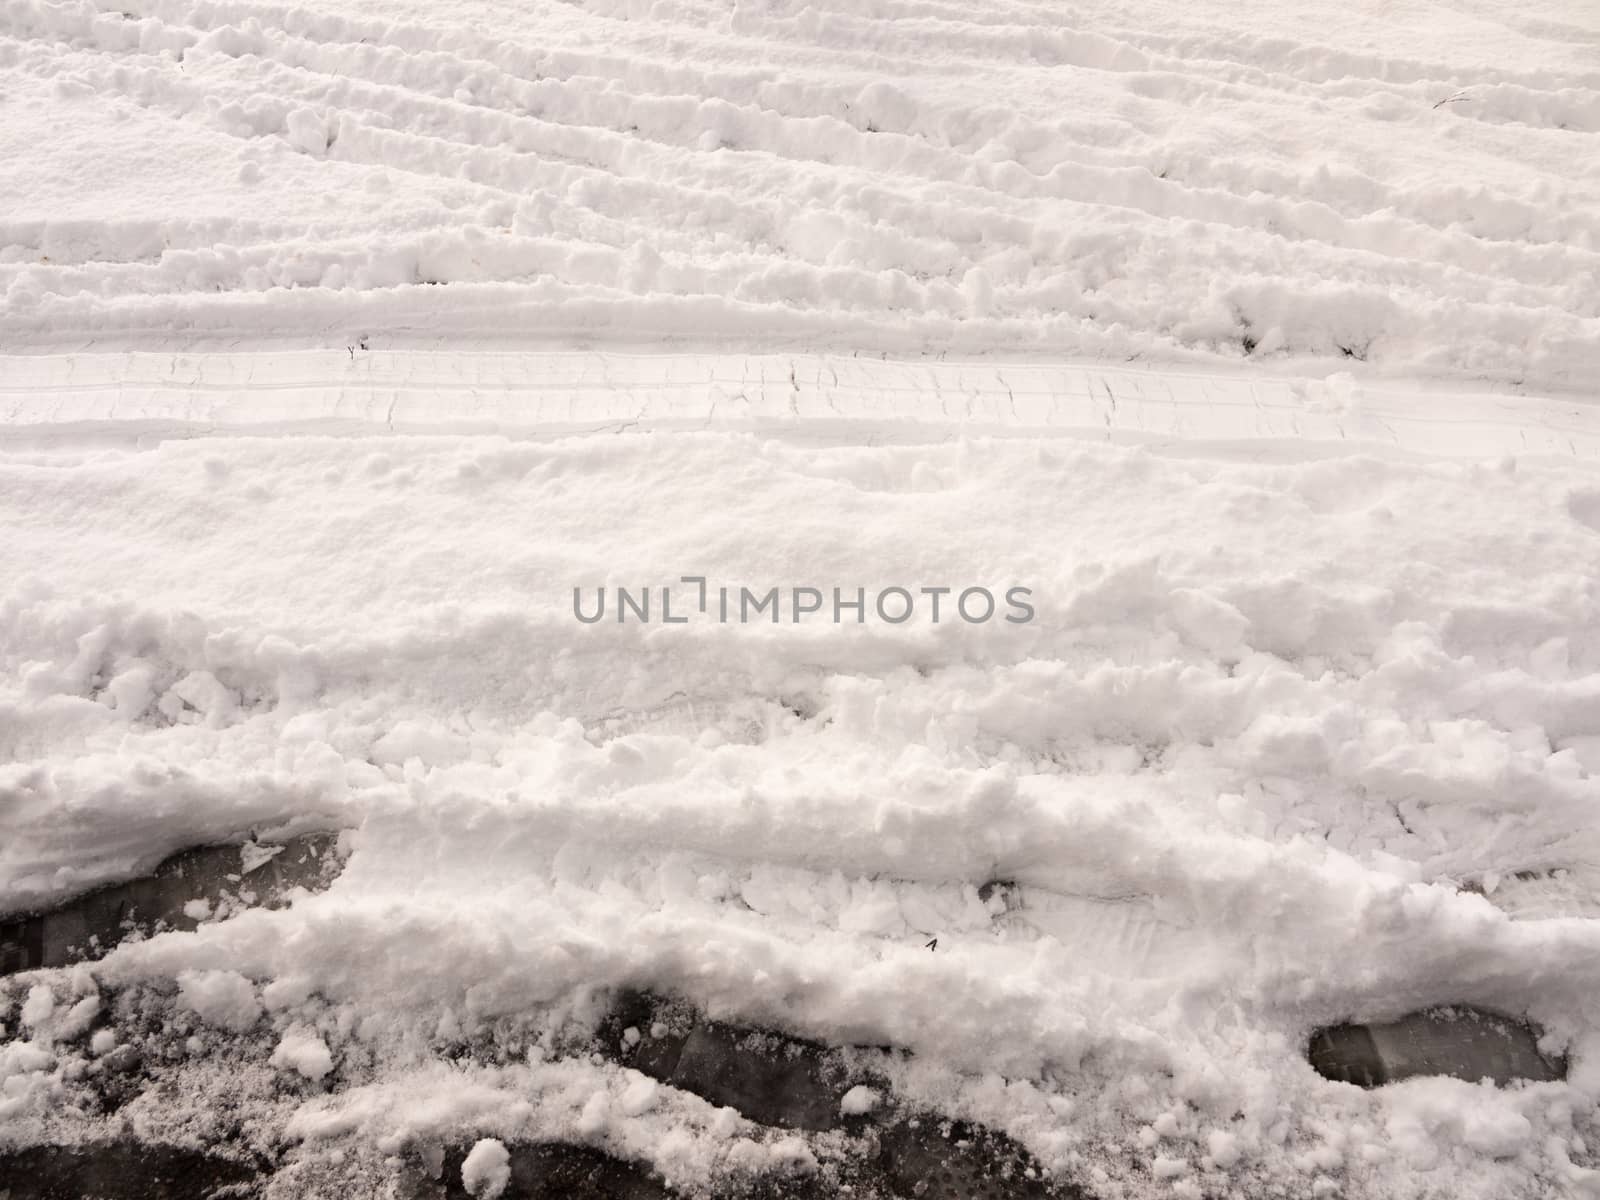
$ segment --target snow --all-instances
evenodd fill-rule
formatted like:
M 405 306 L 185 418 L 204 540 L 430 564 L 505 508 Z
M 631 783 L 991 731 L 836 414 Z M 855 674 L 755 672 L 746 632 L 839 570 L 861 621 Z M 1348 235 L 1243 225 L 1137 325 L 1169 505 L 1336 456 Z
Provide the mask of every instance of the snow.
M 202 922 L 212 917 L 212 908 L 209 902 L 203 899 L 197 899 L 186 902 L 182 910 L 185 916 L 197 922 Z
M 1340 455 L 1249 461 L 1200 441 L 1157 448 L 1026 436 L 884 445 L 813 443 L 794 435 L 717 431 L 509 440 L 474 436 L 185 438 L 4 464 L 0 501 L 23 518 L 0 547 L 0 569 L 18 582 L 5 625 L 14 807 L 1 844 L 9 902 L 32 902 L 55 880 L 108 878 L 234 821 L 266 829 L 312 818 L 357 828 L 345 873 L 322 896 L 122 947 L 94 970 L 110 986 L 177 978 L 183 1003 L 221 1029 L 251 1029 L 269 1007 L 281 1066 L 311 1077 L 352 1046 L 394 1059 L 381 1081 L 416 1070 L 416 1030 L 469 1037 L 509 1018 L 552 1023 L 579 990 L 646 980 L 715 1014 L 914 1053 L 889 1082 L 897 1095 L 1007 1128 L 1056 1170 L 1080 1164 L 1188 1163 L 1293 1180 L 1329 1155 L 1326 1131 L 1361 1122 L 1372 1131 L 1337 1161 L 1347 1192 L 1378 1194 L 1427 1139 L 1460 1195 L 1516 1195 L 1566 1169 L 1547 1146 L 1588 1137 L 1597 935 L 1587 921 L 1513 921 L 1456 882 L 1595 855 L 1587 735 L 1596 662 L 1596 532 L 1573 503 L 1597 487 L 1587 461 Z M 1441 1109 L 1399 1090 L 1368 1096 L 1316 1079 L 1300 1057 L 1306 1030 L 1320 1021 L 1383 1017 L 1445 999 L 1528 1013 L 1574 1049 L 1575 1081 L 1506 1092 L 1482 1118 L 1448 1117 L 1480 1093 L 1451 1091 Z M 1034 622 L 576 623 L 571 587 L 669 585 L 689 573 L 750 586 L 1030 585 L 1039 611 Z M 558 1062 L 577 1095 L 509 1115 L 532 1085 L 502 1073 L 482 1104 L 445 1089 L 434 1126 L 506 1137 L 567 1129 L 691 1179 L 743 1159 L 706 1126 L 677 1154 L 657 1141 L 683 1123 L 681 1104 L 613 1068 Z M 160 696 L 202 672 L 239 699 L 225 722 L 134 720 L 96 697 L 96 684 L 137 664 Z M 996 877 L 1020 884 L 1024 907 L 997 915 L 975 889 Z M 392 1100 L 343 1136 L 413 1127 Z M 318 1103 L 329 1118 L 359 1101 L 344 1090 Z
M 332 1055 L 325 1041 L 313 1030 L 303 1026 L 291 1026 L 280 1040 L 269 1061 L 274 1065 L 293 1070 L 312 1082 L 321 1081 L 333 1068 Z
M 1258 460 L 1346 452 L 1353 444 L 1373 453 L 1463 457 L 1600 458 L 1600 419 L 1588 403 L 1493 384 L 1388 379 L 1371 371 L 1324 371 L 1303 359 L 1268 368 L 1178 369 L 1099 361 L 1006 361 L 827 354 L 638 354 L 607 351 L 376 350 L 362 353 L 258 350 L 193 354 L 113 353 L 0 355 L 0 444 L 31 452 L 62 444 L 138 444 L 143 439 L 217 434 L 488 433 L 520 438 L 604 432 L 735 429 L 849 443 L 935 441 L 955 435 L 1065 435 L 1156 447 L 1205 443 L 1208 454 L 1233 449 Z M 213 456 L 204 467 L 216 487 L 228 484 L 228 463 Z M 1600 521 L 1600 502 L 1579 498 L 1578 506 Z M 142 706 L 149 680 L 134 673 Z M 381 474 L 385 459 L 377 453 L 367 467 Z
M 210 1024 L 236 1032 L 245 1032 L 261 1017 L 262 1009 L 251 981 L 237 971 L 223 970 L 188 970 L 177 973 L 180 1002 Z
M 469 1194 L 481 1200 L 495 1200 L 504 1190 L 510 1178 L 509 1153 L 504 1144 L 494 1139 L 482 1139 L 473 1146 L 462 1165 L 462 1183 Z
M 21 1009 L 20 1017 L 23 1025 L 33 1027 L 41 1025 L 51 1017 L 56 1008 L 56 999 L 49 985 L 41 983 L 30 988 L 27 998 Z
M 862 1115 L 870 1112 L 878 1106 L 881 1101 L 880 1095 L 874 1090 L 863 1085 L 857 1085 L 846 1092 L 841 1100 L 840 1109 L 845 1115 Z
M 5 11 L 6 179 L 0 186 L 0 328 L 8 344 L 222 346 L 243 337 L 336 347 L 461 339 L 726 344 L 1191 359 L 1357 358 L 1399 370 L 1581 389 L 1594 378 L 1600 232 L 1592 140 L 1600 125 L 1594 17 L 1558 0 L 1495 15 L 1409 3 L 1355 11 L 1344 5 L 1120 4 L 1090 0 L 1068 10 L 1011 0 L 974 12 L 944 3 L 624 3 L 528 9 L 491 0 L 284 5 L 159 0 L 108 10 L 90 0 L 10 0 Z M 116 178 L 115 208 L 84 180 Z
M 620 1109 L 627 1117 L 636 1117 L 648 1111 L 655 1106 L 659 1098 L 659 1088 L 655 1080 L 640 1074 L 631 1081 L 622 1095 Z
M 171 1036 L 167 1075 L 125 1111 L 137 1134 L 188 1143 L 227 1120 L 294 1156 L 281 1195 L 357 1194 L 344 1166 L 469 1145 L 461 1185 L 480 1198 L 508 1188 L 508 1145 L 565 1139 L 646 1164 L 686 1193 L 732 1175 L 820 1170 L 833 1137 L 779 1133 L 590 1052 L 609 994 L 645 986 L 720 1018 L 837 1044 L 896 1047 L 839 1105 L 842 1118 L 907 1104 L 996 1127 L 1103 1200 L 1239 1195 L 1494 1200 L 1600 1193 L 1600 908 L 1600 734 L 1600 156 L 1600 23 L 1566 3 L 1479 7 L 997 1 L 978 10 L 934 0 L 594 3 L 5 0 L 0 23 L 0 913 L 27 911 L 145 871 L 180 847 L 239 842 L 241 888 L 287 835 L 341 828 L 350 858 L 326 892 L 229 916 L 192 901 L 194 928 L 127 942 L 101 961 L 0 987 L 0 1142 L 102 1138 L 73 1089 L 125 1053 L 128 1006 Z M 1310 1029 L 1443 1003 L 1528 1015 L 1571 1060 L 1568 1080 L 1513 1088 L 1422 1078 L 1367 1093 L 1317 1077 L 1303 1057 Z M 720 619 L 720 589 L 778 594 L 770 617 Z M 957 598 L 982 587 L 998 600 L 994 619 L 971 620 Z M 619 619 L 618 589 L 652 596 L 651 620 Z M 592 626 L 573 612 L 604 589 L 612 604 Z M 1026 588 L 1032 619 L 1004 620 L 1011 589 Z

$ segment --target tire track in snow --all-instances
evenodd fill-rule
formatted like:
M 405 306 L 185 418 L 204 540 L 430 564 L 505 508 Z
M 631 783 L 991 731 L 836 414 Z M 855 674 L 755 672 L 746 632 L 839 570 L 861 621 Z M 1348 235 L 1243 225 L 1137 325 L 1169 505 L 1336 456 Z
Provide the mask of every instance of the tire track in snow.
M 939 439 L 957 432 L 1037 435 L 1050 433 L 1292 459 L 1322 452 L 1317 443 L 1449 457 L 1548 456 L 1589 463 L 1600 457 L 1600 411 L 1580 400 L 1451 387 L 1334 372 L 1323 378 L 997 358 L 971 361 L 803 354 L 771 355 L 355 348 L 321 352 L 0 354 L 0 442 L 275 432 L 296 428 L 346 432 L 498 432 L 521 436 L 557 436 L 611 428 L 649 408 L 641 428 L 758 428 L 804 440 Z
M 485 82 L 473 73 L 473 64 L 439 52 L 390 56 L 382 73 L 372 71 L 371 48 L 352 43 L 356 57 L 328 62 L 326 44 L 256 32 L 247 38 L 230 28 L 221 39 L 193 58 L 203 63 L 208 55 L 250 59 L 267 49 L 271 59 L 255 62 L 251 71 L 268 70 L 294 84 L 297 70 L 336 81 L 324 88 L 301 82 L 290 88 L 307 101 L 325 103 L 330 114 L 361 113 L 365 121 L 381 127 L 394 124 L 385 114 L 393 108 L 381 102 L 383 91 L 399 87 L 401 94 L 451 102 L 439 110 L 440 122 L 429 132 L 442 139 L 482 148 L 517 146 L 524 153 L 538 145 L 513 132 L 485 140 L 482 128 L 491 112 L 502 115 L 487 99 L 541 114 L 534 126 L 628 136 L 614 143 L 617 152 L 605 156 L 607 164 L 590 163 L 612 175 L 625 174 L 619 164 L 650 141 L 639 129 L 644 106 L 658 101 L 698 107 L 691 91 L 664 96 L 608 89 L 599 95 L 577 89 L 565 102 L 513 76 L 514 89 L 502 95 L 491 89 L 487 98 L 466 100 L 468 107 L 485 110 L 469 119 L 478 127 L 470 134 L 461 127 L 462 81 L 482 92 Z M 1328 229 L 1299 221 L 1294 204 L 1262 204 L 1262 180 L 1254 171 L 1239 178 L 1236 185 L 1195 178 L 1207 170 L 1201 162 L 1185 163 L 1184 175 L 1200 186 L 1148 179 L 1150 152 L 1110 155 L 1103 163 L 1079 158 L 1080 173 L 1076 178 L 1057 169 L 1034 186 L 1034 199 L 1102 204 L 1107 192 L 1127 192 L 1131 180 L 1139 184 L 1127 206 L 1135 211 L 1253 227 L 1266 223 L 1285 235 L 1308 240 L 1326 240 Z M 850 167 L 904 178 L 912 164 L 901 155 L 887 172 L 876 172 L 866 148 L 876 144 L 859 128 L 834 119 L 826 158 L 817 158 L 809 136 L 787 145 L 784 129 L 818 121 L 814 113 L 797 122 L 765 100 L 758 104 L 736 104 L 725 106 L 741 122 L 740 142 L 767 150 L 776 149 L 787 159 L 810 170 L 834 172 Z M 1445 195 L 1429 195 L 1413 206 L 1407 223 L 1395 225 L 1369 219 L 1346 235 L 1356 237 L 1349 247 L 1400 251 L 1419 230 L 1438 228 L 1434 214 L 1458 206 Z M 946 155 L 926 156 L 926 167 L 911 176 L 930 186 L 958 178 L 969 165 L 974 141 L 963 143 L 942 142 Z M 435 87 L 418 89 L 404 84 L 404 77 L 440 77 L 417 59 L 444 59 L 452 68 Z M 1345 216 L 1363 216 L 1377 209 L 1392 208 L 1403 198 L 1390 196 L 1355 207 L 1335 196 L 1329 198 Z M 378 90 L 364 107 L 349 104 L 361 95 L 338 82 L 359 77 Z M 987 206 L 1000 210 L 999 196 L 1014 204 L 1017 178 L 985 188 L 994 194 Z M 921 118 L 911 140 L 938 149 L 941 139 L 929 138 L 928 118 Z M 658 143 L 663 151 L 690 148 L 696 135 L 692 128 L 688 136 Z M 1574 228 L 1556 229 L 1547 245 L 1562 245 L 1578 238 Z M 1501 273 L 1517 268 L 1517 261 L 1486 261 L 1483 269 Z M 837 162 L 841 135 L 854 152 L 846 163 Z M 849 105 L 840 91 L 827 106 L 848 113 Z M 715 161 L 691 154 L 696 167 L 715 169 Z M 1531 206 L 1521 206 L 1525 222 L 1531 226 L 1537 211 Z M 709 181 L 716 188 L 727 187 L 731 171 Z M 655 122 L 661 137 L 682 126 Z M 264 81 L 253 74 L 245 81 L 247 89 L 260 87 Z M 1421 258 L 1428 258 L 1429 246 L 1409 247 Z M 1281 180 L 1280 187 L 1303 186 L 1303 181 Z M 759 122 L 775 115 L 781 122 L 763 127 Z M 182 115 L 193 105 L 176 104 L 172 110 Z M 1474 251 L 1470 243 L 1452 248 L 1457 253 Z M 517 91 L 539 93 L 538 99 L 517 96 Z M 1360 181 L 1369 188 L 1382 187 L 1371 178 Z M 794 186 L 799 180 L 777 180 L 779 186 Z M 291 70 L 262 65 L 267 62 L 283 64 Z M 115 87 L 113 80 L 101 79 L 101 86 Z M 1106 152 L 1090 147 L 1091 152 L 1105 158 Z M 267 87 L 268 92 L 283 92 L 283 87 Z M 40 67 L 54 68 L 47 58 Z M 757 188 L 754 196 L 771 190 Z
M 513 328 L 547 325 L 549 305 L 636 298 L 662 333 L 682 322 L 821 340 L 852 329 L 878 347 L 905 336 L 948 344 L 1049 344 L 1085 352 L 1330 353 L 1552 382 L 1584 379 L 1600 334 L 1590 276 L 1600 273 L 1600 212 L 1568 149 L 1588 125 L 1593 92 L 1560 72 L 1450 76 L 1439 83 L 1477 82 L 1478 115 L 1569 104 L 1572 128 L 1508 141 L 1489 131 L 1468 141 L 1488 184 L 1465 185 L 1435 171 L 1462 104 L 1433 111 L 1433 75 L 1411 63 L 1361 77 L 1360 63 L 1266 39 L 1237 61 L 1323 62 L 1329 75 L 1287 120 L 1266 81 L 1138 49 L 1095 29 L 1039 32 L 1074 63 L 1002 73 L 993 57 L 949 57 L 962 36 L 1030 39 L 1029 29 L 832 14 L 737 11 L 728 27 L 695 28 L 669 4 L 645 22 L 574 10 L 514 19 L 506 37 L 490 38 L 458 23 L 250 5 L 151 4 L 126 18 L 92 9 L 9 0 L 5 57 L 34 94 L 53 85 L 86 105 L 134 104 L 174 124 L 171 138 L 212 146 L 242 174 L 219 182 L 245 226 L 282 177 L 363 197 L 355 207 L 380 214 L 367 238 L 344 200 L 302 238 L 252 246 L 224 229 L 206 250 L 194 226 L 158 209 L 127 230 L 171 223 L 172 253 L 118 251 L 115 227 L 100 236 L 110 258 L 143 258 L 136 268 L 38 262 L 58 236 L 38 228 L 0 257 L 0 327 L 28 341 L 103 324 L 132 336 L 170 322 L 221 336 L 238 301 L 287 336 L 328 328 L 330 305 L 361 306 L 380 327 L 437 319 L 427 286 L 451 288 L 459 320 L 482 331 L 497 308 Z M 1408 119 L 1423 130 L 1416 161 L 1370 156 L 1371 138 Z M 1283 142 L 1295 125 L 1330 144 L 1335 170 L 1306 174 Z M 1250 152 L 1217 152 L 1263 118 L 1274 125 Z M 391 167 L 424 204 L 393 201 Z M 482 303 L 463 290 L 484 281 L 510 290 Z M 854 51 L 838 43 L 870 34 L 887 47 Z

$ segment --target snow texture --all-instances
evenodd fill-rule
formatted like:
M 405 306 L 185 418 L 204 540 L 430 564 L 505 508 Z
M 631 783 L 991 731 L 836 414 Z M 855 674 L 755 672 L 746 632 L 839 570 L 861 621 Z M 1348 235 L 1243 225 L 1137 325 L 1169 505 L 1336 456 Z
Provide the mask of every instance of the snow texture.
M 1600 65 L 1595 11 L 1563 0 L 1511 5 L 1193 3 L 953 4 L 943 0 L 608 0 L 552 7 L 491 0 L 326 0 L 312 8 L 252 0 L 7 0 L 0 8 L 0 83 L 8 115 L 0 134 L 0 333 L 8 345 L 225 344 L 273 337 L 341 346 L 369 337 L 412 343 L 443 339 L 661 341 L 1172 358 L 1308 357 L 1557 388 L 1591 384 L 1600 329 Z
M 270 1060 L 275 1065 L 294 1070 L 309 1080 L 316 1082 L 327 1076 L 333 1067 L 332 1055 L 327 1045 L 314 1031 L 303 1026 L 293 1026 L 282 1037 Z
M 307 1098 L 284 1126 L 313 1149 L 415 1136 L 586 1138 L 690 1183 L 757 1162 L 807 1169 L 803 1143 L 759 1145 L 697 1101 L 614 1066 L 541 1053 L 519 1066 L 439 1067 L 429 1050 L 521 1021 L 531 1043 L 560 1028 L 588 989 L 646 981 L 711 1013 L 815 1037 L 910 1049 L 888 1080 L 897 1096 L 1007 1129 L 1047 1164 L 1110 1195 L 1149 1196 L 1172 1184 L 1311 1188 L 1321 1176 L 1353 1196 L 1531 1196 L 1590 1183 L 1600 1076 L 1600 934 L 1590 920 L 1517 920 L 1460 883 L 1595 862 L 1600 486 L 1588 461 L 1382 457 L 1355 450 L 1260 461 L 1179 441 L 1157 448 L 1034 437 L 823 445 L 795 436 L 715 431 L 508 440 L 482 436 L 197 438 L 11 454 L 0 466 L 0 575 L 12 581 L 3 627 L 0 895 L 16 906 L 116 875 L 227 830 L 316 822 L 355 829 L 346 871 L 324 894 L 121 947 L 92 972 L 113 987 L 177 979 L 181 1003 L 221 1032 L 270 1025 L 279 1065 L 326 1082 L 346 1054 L 373 1064 L 364 1081 Z M 1574 1061 L 1570 1081 L 1502 1091 L 1444 1079 L 1362 1093 L 1315 1077 L 1302 1056 L 1312 1026 L 1452 1001 L 1529 1014 Z M 690 573 L 756 586 L 1030 586 L 1039 613 L 1030 624 L 962 621 L 576 623 L 572 587 L 659 587 Z M 4 1059 L 13 1131 L 52 1127 L 53 1024 L 93 979 L 31 994 Z M 116 704 L 106 685 L 136 672 L 155 699 L 140 712 Z M 1020 885 L 1023 907 L 998 914 L 976 891 L 992 878 Z
M 177 974 L 180 1002 L 209 1024 L 236 1032 L 248 1030 L 262 1016 L 262 1009 L 251 981 L 234 970 L 188 970 Z
M 472 1147 L 462 1165 L 462 1183 L 467 1192 L 478 1200 L 495 1200 L 504 1190 L 510 1178 L 509 1153 L 504 1144 L 494 1139 L 482 1139 Z
M 326 892 L 125 943 L 102 960 L 0 986 L 0 1147 L 106 1137 L 76 1088 L 137 1065 L 132 1025 L 163 1030 L 162 1078 L 115 1118 L 155 1141 L 254 1136 L 287 1159 L 271 1200 L 382 1190 L 384 1163 L 470 1145 L 461 1184 L 481 1198 L 506 1187 L 508 1144 L 572 1140 L 648 1165 L 684 1192 L 764 1171 L 816 1172 L 834 1135 L 780 1134 L 590 1052 L 609 994 L 648 986 L 709 1016 L 831 1043 L 896 1047 L 840 1115 L 901 1103 L 996 1127 L 1102 1200 L 1213 1196 L 1516 1200 L 1600 1193 L 1600 413 L 1600 17 L 1565 2 L 1333 4 L 892 0 L 595 0 L 582 4 L 374 0 L 0 0 L 0 913 L 27 911 L 141 873 L 181 847 L 241 841 L 241 891 L 277 836 L 345 829 L 346 868 Z M 1312 1028 L 1452 1002 L 1529 1016 L 1571 1064 L 1566 1081 L 1511 1087 L 1426 1078 L 1366 1092 L 1316 1076 L 1303 1055 Z M 913 619 L 793 617 L 800 596 L 911 594 Z M 683 579 L 780 593 L 779 620 L 717 621 Z M 1028 588 L 1034 620 L 966 619 L 955 594 Z M 617 620 L 617 589 L 652 591 L 652 621 Z M 612 607 L 592 625 L 573 606 L 605 588 Z M 937 622 L 922 588 L 953 589 Z

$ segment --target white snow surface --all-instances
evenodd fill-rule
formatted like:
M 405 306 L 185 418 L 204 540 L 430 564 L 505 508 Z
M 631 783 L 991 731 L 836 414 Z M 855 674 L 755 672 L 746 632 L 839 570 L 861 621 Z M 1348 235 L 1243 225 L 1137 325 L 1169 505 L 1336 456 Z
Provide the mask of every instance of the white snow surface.
M 510 1178 L 509 1153 L 504 1144 L 494 1139 L 484 1139 L 474 1145 L 463 1163 L 462 1170 L 463 1184 L 469 1194 L 482 1200 L 493 1200 L 501 1194 Z
M 1187 358 L 1353 357 L 1397 369 L 1578 389 L 1593 383 L 1600 323 L 1600 9 L 1566 0 L 1376 4 L 989 0 L 601 0 L 583 5 L 492 0 L 323 0 L 314 6 L 241 0 L 8 0 L 0 8 L 0 336 L 6 345 L 216 345 L 276 336 L 299 344 L 436 343 L 442 339 L 714 343 Z
M 1213 1196 L 1502 1200 L 1600 1192 L 1600 826 L 1600 307 L 1600 15 L 1581 5 L 1024 2 L 491 3 L 0 0 L 0 913 L 41 907 L 211 840 L 343 828 L 349 862 L 326 893 L 125 945 L 98 964 L 31 976 L 0 995 L 0 1146 L 105 1135 L 63 1098 L 114 1041 L 84 1037 L 113 988 L 165 988 L 186 1059 L 119 1117 L 143 1137 L 194 1138 L 232 1113 L 299 1146 L 273 1197 L 356 1194 L 358 1170 L 415 1145 L 474 1146 L 468 1188 L 496 1189 L 503 1145 L 558 1136 L 646 1162 L 686 1190 L 759 1169 L 814 1170 L 828 1139 L 772 1132 L 624 1067 L 565 1051 L 617 987 L 652 987 L 718 1016 L 836 1043 L 900 1046 L 881 1097 L 995 1125 L 1103 1200 Z M 1527 1014 L 1571 1061 L 1568 1080 L 1506 1089 L 1437 1078 L 1367 1092 L 1321 1079 L 1303 1058 L 1309 1030 L 1442 1002 Z M 920 588 L 1030 588 L 1032 622 L 932 620 Z M 783 594 L 782 620 L 720 623 L 681 578 Z M 867 592 L 867 620 L 791 619 L 794 588 Z M 651 623 L 616 621 L 615 588 L 654 589 Z M 916 595 L 914 619 L 891 624 L 869 599 L 896 585 Z M 573 589 L 614 600 L 600 624 L 575 619 Z M 1021 909 L 978 898 L 989 880 L 1019 884 Z M 443 1050 L 488 1041 L 503 1053 L 456 1063 Z
M 926 441 L 973 434 L 1063 434 L 1158 447 L 1205 443 L 1212 453 L 1229 448 L 1252 457 L 1282 459 L 1361 448 L 1382 455 L 1521 456 L 1592 460 L 1600 456 L 1600 412 L 1588 397 L 1537 394 L 1505 386 L 1387 378 L 1370 368 L 1308 374 L 1301 359 L 1275 369 L 1162 368 L 1097 360 L 1037 361 L 798 353 L 729 354 L 389 349 L 364 351 L 143 352 L 0 355 L 0 442 L 16 449 L 223 433 L 494 433 L 520 437 L 656 430 L 742 429 L 818 441 Z
M 647 1161 L 686 1187 L 758 1164 L 810 1162 L 805 1141 L 760 1142 L 749 1125 L 619 1067 L 541 1053 L 509 1066 L 447 1067 L 429 1047 L 515 1022 L 540 1046 L 610 987 L 653 986 L 713 1014 L 823 1039 L 910 1049 L 891 1081 L 897 1097 L 1004 1127 L 1052 1167 L 1113 1197 L 1336 1187 L 1349 1196 L 1531 1196 L 1590 1185 L 1600 1070 L 1600 926 L 1576 916 L 1519 920 L 1458 884 L 1597 864 L 1600 476 L 1589 456 L 1434 457 L 1355 443 L 1168 439 L 1131 446 L 1069 430 L 982 436 L 891 421 L 821 436 L 806 417 L 750 429 L 317 436 L 160 434 L 108 416 L 98 428 L 71 421 L 0 457 L 0 577 L 11 581 L 0 617 L 0 902 L 19 908 L 138 870 L 172 849 L 244 830 L 349 827 L 352 857 L 327 893 L 127 946 L 33 997 L 3 1059 L 14 1137 L 77 1128 L 50 1101 L 73 1056 L 51 1023 L 99 986 L 175 979 L 208 1027 L 270 1026 L 278 1073 L 323 1078 L 344 1059 L 371 1058 L 366 1081 L 297 1099 L 277 1117 L 311 1156 L 418 1138 L 569 1136 Z M 1441 1079 L 1364 1092 L 1314 1075 L 1302 1053 L 1312 1026 L 1447 1001 L 1530 1014 L 1573 1059 L 1570 1081 L 1504 1090 Z M 578 623 L 572 588 L 676 586 L 686 574 L 733 586 L 1032 588 L 1032 623 L 909 620 L 757 619 Z M 976 893 L 991 878 L 1020 883 L 1025 907 L 1002 915 Z

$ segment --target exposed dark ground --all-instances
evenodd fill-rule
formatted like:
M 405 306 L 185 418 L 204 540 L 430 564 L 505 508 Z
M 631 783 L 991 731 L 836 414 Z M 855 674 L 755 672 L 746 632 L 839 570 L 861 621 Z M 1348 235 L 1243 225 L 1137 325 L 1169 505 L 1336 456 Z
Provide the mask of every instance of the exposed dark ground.
M 897 1105 L 870 1063 L 895 1051 L 886 1047 L 828 1047 L 771 1031 L 709 1020 L 667 997 L 628 992 L 616 998 L 590 1049 L 671 1086 L 729 1108 L 772 1131 L 842 1131 L 855 1151 L 809 1175 L 774 1175 L 728 1183 L 716 1200 L 818 1200 L 838 1196 L 892 1200 L 1092 1200 L 1080 1183 L 1049 1176 L 1017 1143 L 996 1131 Z M 200 898 L 221 918 L 251 905 L 285 905 L 300 888 L 320 891 L 338 875 L 337 835 L 313 834 L 273 847 L 208 846 L 188 850 L 166 860 L 148 877 L 94 891 L 46 912 L 16 916 L 0 926 L 0 975 L 63 966 L 100 956 L 129 938 L 196 927 L 184 906 Z M 120 1138 L 78 1146 L 33 1146 L 0 1152 L 0 1200 L 189 1200 L 260 1195 L 277 1168 L 271 1158 L 221 1139 L 216 1145 L 183 1147 Z M 1539 1052 L 1536 1032 L 1514 1018 L 1467 1008 L 1435 1008 L 1383 1025 L 1346 1024 L 1313 1031 L 1308 1043 L 1309 1063 L 1328 1079 L 1371 1088 L 1423 1073 L 1502 1082 L 1561 1078 L 1566 1065 Z M 505 1200 L 654 1200 L 678 1194 L 644 1165 L 616 1159 L 589 1145 L 513 1144 Z M 469 1146 L 452 1145 L 407 1155 L 393 1194 L 404 1200 L 465 1200 L 460 1168 Z M 97 1096 L 109 1115 L 159 1079 L 159 1064 L 147 1061 L 159 1029 L 144 1044 L 127 1041 L 97 1064 Z M 888 1097 L 882 1108 L 850 1116 L 841 1111 L 842 1096 L 855 1085 L 868 1085 Z

